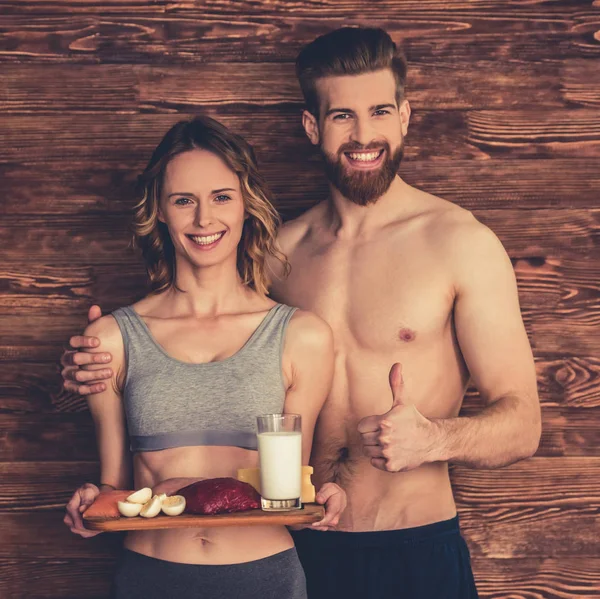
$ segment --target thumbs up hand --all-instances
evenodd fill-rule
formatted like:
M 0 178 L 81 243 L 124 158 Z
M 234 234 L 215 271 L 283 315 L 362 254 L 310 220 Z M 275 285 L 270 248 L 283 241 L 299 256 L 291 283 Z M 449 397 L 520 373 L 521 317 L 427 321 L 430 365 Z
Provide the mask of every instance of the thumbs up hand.
M 414 405 L 409 402 L 405 395 L 401 363 L 395 363 L 390 370 L 389 379 L 393 400 L 391 409 L 383 415 L 366 417 L 357 424 L 365 455 L 370 457 L 373 466 L 384 471 L 393 472 L 412 470 L 425 463 L 435 461 L 436 449 L 439 442 L 439 430 L 435 423 L 423 416 Z

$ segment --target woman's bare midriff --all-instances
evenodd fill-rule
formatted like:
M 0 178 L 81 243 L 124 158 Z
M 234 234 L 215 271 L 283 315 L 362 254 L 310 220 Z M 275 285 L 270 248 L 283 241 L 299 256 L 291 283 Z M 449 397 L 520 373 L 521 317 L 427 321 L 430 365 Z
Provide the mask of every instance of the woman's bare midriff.
M 127 549 L 162 560 L 192 564 L 227 564 L 247 562 L 267 557 L 293 547 L 293 542 L 285 526 L 225 527 L 193 528 L 139 531 L 129 532 L 124 544 Z M 134 456 L 134 480 L 136 489 L 147 487 L 155 488 L 158 484 L 171 479 L 189 479 L 173 482 L 174 488 L 169 494 L 194 481 L 207 478 L 236 477 L 238 468 L 258 467 L 258 452 L 232 447 L 203 446 L 174 448 L 160 451 L 139 453 Z

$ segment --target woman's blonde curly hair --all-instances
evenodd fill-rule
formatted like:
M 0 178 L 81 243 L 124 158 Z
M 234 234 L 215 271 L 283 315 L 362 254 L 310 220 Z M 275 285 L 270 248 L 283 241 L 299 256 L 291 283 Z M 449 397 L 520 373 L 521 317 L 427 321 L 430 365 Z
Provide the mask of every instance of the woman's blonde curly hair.
M 273 256 L 283 264 L 284 273 L 288 275 L 290 267 L 285 255 L 276 247 L 276 236 L 281 220 L 270 200 L 270 193 L 264 179 L 259 173 L 253 149 L 244 139 L 213 119 L 204 116 L 177 122 L 166 134 L 155 150 L 146 168 L 137 180 L 141 199 L 134 208 L 133 241 L 141 250 L 149 277 L 151 291 L 158 294 L 175 284 L 175 256 L 174 247 L 166 225 L 158 220 L 160 198 L 167 165 L 178 154 L 195 149 L 207 150 L 219 156 L 238 175 L 247 216 L 237 254 L 237 268 L 243 284 L 262 294 L 267 294 L 270 281 L 266 263 L 268 256 Z

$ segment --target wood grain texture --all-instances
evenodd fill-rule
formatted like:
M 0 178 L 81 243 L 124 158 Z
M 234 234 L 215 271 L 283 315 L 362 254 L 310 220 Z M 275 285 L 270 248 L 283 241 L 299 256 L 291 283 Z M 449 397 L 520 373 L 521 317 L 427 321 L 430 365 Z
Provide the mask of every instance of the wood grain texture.
M 525 48 L 529 46 L 518 38 L 543 39 L 539 46 L 533 42 L 533 56 L 539 56 L 538 46 L 555 47 L 558 57 L 562 48 L 578 56 L 598 55 L 592 41 L 599 24 L 593 10 L 586 11 L 587 3 L 528 3 L 522 7 L 503 5 L 497 1 L 478 9 L 467 3 L 400 3 L 392 1 L 369 4 L 362 1 L 314 3 L 307 1 L 295 3 L 291 12 L 286 2 L 270 2 L 268 8 L 251 1 L 236 3 L 233 11 L 229 2 L 217 3 L 155 3 L 151 6 L 132 3 L 89 6 L 74 2 L 59 2 L 50 18 L 33 3 L 9 3 L 3 23 L 0 55 L 5 60 L 68 61 L 109 61 L 125 63 L 208 60 L 224 63 L 231 60 L 276 61 L 293 59 L 304 43 L 318 35 L 338 26 L 364 23 L 385 27 L 393 37 L 409 45 L 413 39 L 421 42 L 420 48 L 427 48 L 423 41 L 441 38 L 449 45 L 467 44 L 484 46 L 487 40 L 514 38 Z
M 0 180 L 0 502 L 0 597 L 105 598 L 122 535 L 102 535 L 89 541 L 74 537 L 62 523 L 63 507 L 75 486 L 98 475 L 94 428 L 84 399 L 61 391 L 57 363 L 65 341 L 84 327 L 88 305 L 98 301 L 106 312 L 139 298 L 145 292 L 145 276 L 138 257 L 127 248 L 133 182 L 166 129 L 179 119 L 202 112 L 219 119 L 254 143 L 260 164 L 285 219 L 292 218 L 328 194 L 319 158 L 300 126 L 301 95 L 292 71 L 297 50 L 317 35 L 344 24 L 382 25 L 405 48 L 409 61 L 407 92 L 413 111 L 401 173 L 406 182 L 467 208 L 499 235 L 514 263 L 524 319 L 534 350 L 543 417 L 542 442 L 534 459 L 491 472 L 454 468 L 452 476 L 464 533 L 471 550 L 480 597 L 488 599 L 563 599 L 600 596 L 600 449 L 600 251 L 599 247 L 600 129 L 600 3 L 596 0 L 461 1 L 421 0 L 236 1 L 46 0 L 4 0 L 0 22 Z M 482 408 L 477 391 L 469 389 L 462 412 L 469 416 Z
M 75 255 L 83 264 L 116 263 L 123 259 L 130 264 L 134 254 L 130 247 L 130 219 L 121 214 L 106 214 L 100 220 L 84 215 L 56 216 L 32 215 L 25 219 L 17 215 L 6 215 L 3 219 L 4 226 L 0 230 L 0 244 L 4 248 L 4 258 L 9 263 L 37 263 L 42 258 L 53 265 L 71 264 Z M 511 258 L 553 257 L 560 258 L 590 257 L 594 261 L 600 250 L 600 209 L 579 210 L 575 209 L 566 211 L 550 209 L 532 211 L 520 210 L 492 210 L 475 210 L 474 215 L 497 234 Z
M 294 65 L 292 61 L 283 63 L 208 63 L 180 66 L 77 64 L 66 70 L 61 64 L 48 64 L 41 73 L 37 64 L 4 65 L 3 70 L 3 88 L 0 92 L 0 108 L 11 114 L 74 112 L 164 112 L 200 110 L 205 106 L 236 104 L 275 105 L 285 103 L 303 105 L 301 91 L 295 77 Z M 416 62 L 410 71 L 408 94 L 412 103 L 421 110 L 455 110 L 523 107 L 530 103 L 532 107 L 565 108 L 574 104 L 589 105 L 585 94 L 578 93 L 577 83 L 585 73 L 589 88 L 599 80 L 585 60 L 573 60 L 564 64 L 565 73 L 561 75 L 562 64 L 557 62 L 523 63 L 499 63 L 495 61 L 471 61 L 469 70 L 455 61 Z M 492 69 L 495 74 L 492 80 L 487 76 Z M 225 88 L 223 81 L 229 82 Z
M 535 458 L 510 467 L 491 471 L 473 471 L 462 468 L 453 468 L 452 478 L 461 520 L 461 528 L 474 555 L 498 558 L 517 557 L 551 557 L 568 556 L 575 552 L 580 556 L 597 557 L 600 543 L 600 483 L 594 475 L 600 464 L 600 457 L 588 458 Z M 27 485 L 35 468 L 38 473 L 44 464 L 14 465 L 3 468 L 3 474 L 11 474 L 15 482 L 3 481 L 0 485 L 0 524 L 10 535 L 24 535 L 28 525 L 43 524 L 44 531 L 49 525 L 55 534 L 62 509 L 56 507 L 68 499 L 79 477 L 83 478 L 90 468 L 89 464 L 63 464 L 62 468 L 74 472 L 61 481 L 59 464 L 54 464 L 48 469 L 48 473 L 38 477 L 33 488 Z M 77 545 L 72 539 L 63 547 L 54 549 L 56 558 L 75 557 L 71 552 Z M 52 548 L 43 550 L 41 542 L 22 555 L 27 557 L 48 556 Z M 0 557 L 7 557 L 5 548 L 0 548 Z M 60 538 L 69 537 L 63 531 Z
M 95 556 L 93 558 L 51 559 L 21 559 L 14 556 L 12 558 L 0 559 L 0 596 L 12 599 L 30 599 L 34 597 L 38 599 L 106 599 L 109 595 L 111 582 L 116 558 Z
M 68 394 L 59 395 L 55 401 L 63 411 L 47 413 L 0 413 L 0 462 L 23 461 L 39 461 L 42 456 L 45 461 L 92 461 L 97 459 L 94 428 L 90 414 L 85 410 L 80 400 Z M 600 429 L 597 424 L 600 414 L 600 408 L 591 408 L 549 407 L 542 410 L 543 429 L 541 443 L 536 455 L 542 457 L 581 456 L 598 456 L 600 452 Z M 461 414 L 468 415 L 476 413 L 482 408 L 474 398 L 465 407 Z
M 0 412 L 7 414 L 26 414 L 60 412 L 81 412 L 87 410 L 86 398 L 62 391 L 57 355 L 57 362 L 42 361 L 25 363 L 6 361 L 0 371 Z M 600 407 L 600 359 L 596 357 L 563 357 L 544 356 L 536 358 L 536 364 L 541 404 L 543 408 L 579 408 L 583 409 Z M 482 407 L 475 389 L 471 388 L 467 393 L 464 410 L 476 410 Z
M 475 110 L 471 111 L 415 110 L 412 115 L 406 146 L 406 160 L 477 160 L 485 161 L 491 158 L 583 158 L 598 159 L 600 155 L 600 117 L 597 110 L 580 108 L 532 111 L 524 110 Z M 5 118 L 5 143 L 0 146 L 0 164 L 17 162 L 26 165 L 68 162 L 73 159 L 116 164 L 135 156 L 147 161 L 163 135 L 177 121 L 200 111 L 189 108 L 185 113 L 169 114 L 106 114 L 100 118 L 94 113 L 62 113 L 51 118 L 34 115 L 13 115 Z M 295 162 L 301 164 L 317 158 L 316 152 L 306 138 L 300 122 L 301 105 L 287 104 L 275 106 L 247 105 L 204 106 L 200 112 L 216 118 L 248 139 L 255 147 L 261 162 L 279 162 L 282 155 L 294 156 Z M 53 144 L 43 142 L 52 138 Z
M 473 557 L 472 562 L 481 599 L 558 599 L 597 598 L 600 587 L 600 560 L 596 558 L 577 557 L 554 559 L 535 558 L 499 559 Z M 72 558 L 58 560 L 42 559 L 0 559 L 0 595 L 17 599 L 27 599 L 34 596 L 43 599 L 105 599 L 108 595 L 110 581 L 113 573 L 115 558 L 94 556 L 94 559 Z
M 577 557 L 554 559 L 543 558 L 535 559 L 485 559 L 476 557 L 472 560 L 479 596 L 483 599 L 559 599 L 596 598 L 600 591 L 600 560 L 596 558 Z
M 497 160 L 479 161 L 404 160 L 400 173 L 408 183 L 471 210 L 511 208 L 529 210 L 549 209 L 594 208 L 598 206 L 598 189 L 600 185 L 600 170 L 596 158 L 576 159 Z M 0 175 L 5 196 L 11 200 L 0 206 L 0 214 L 30 215 L 42 213 L 55 215 L 94 214 L 97 219 L 106 213 L 119 212 L 127 219 L 135 200 L 133 188 L 136 177 L 143 170 L 145 157 L 130 157 L 118 164 L 72 160 L 61 165 L 59 169 L 52 165 L 36 164 L 35 170 L 39 185 L 34 187 L 30 185 L 31 166 L 14 163 L 0 164 Z M 320 162 L 316 160 L 306 163 L 301 170 L 295 155 L 281 154 L 265 162 L 259 155 L 261 170 L 271 187 L 278 207 L 288 215 L 325 198 L 328 191 Z

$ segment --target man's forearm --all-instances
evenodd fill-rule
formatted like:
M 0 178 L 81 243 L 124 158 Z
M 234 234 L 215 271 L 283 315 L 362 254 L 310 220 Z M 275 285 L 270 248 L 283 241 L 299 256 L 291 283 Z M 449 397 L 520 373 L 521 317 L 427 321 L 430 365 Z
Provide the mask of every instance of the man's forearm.
M 462 464 L 476 468 L 496 468 L 511 464 L 534 454 L 538 447 L 541 431 L 539 408 L 514 396 L 506 396 L 499 399 L 474 416 L 469 416 L 447 419 L 436 419 L 432 421 L 438 426 L 439 436 L 439 460 Z

